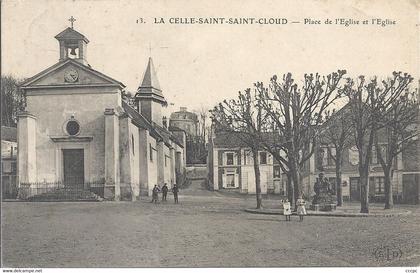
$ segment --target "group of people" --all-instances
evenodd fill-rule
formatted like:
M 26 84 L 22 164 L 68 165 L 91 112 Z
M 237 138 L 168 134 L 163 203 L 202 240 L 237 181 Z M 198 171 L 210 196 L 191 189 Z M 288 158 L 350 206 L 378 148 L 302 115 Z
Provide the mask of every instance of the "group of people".
M 158 195 L 161 191 L 162 193 L 162 202 L 166 202 L 167 200 L 167 194 L 169 190 L 169 189 L 166 182 L 164 184 L 161 189 L 158 185 L 154 185 L 154 187 L 152 191 L 152 199 L 151 203 L 155 203 L 155 205 L 158 201 Z M 173 194 L 175 204 L 179 203 L 178 202 L 178 194 L 179 190 L 176 183 L 174 185 L 171 190 Z
M 302 195 L 297 199 L 296 203 L 297 207 L 297 211 L 296 211 L 299 216 L 300 221 L 304 221 L 303 220 L 304 215 L 306 215 L 306 209 L 305 207 L 306 203 Z M 281 202 L 283 206 L 283 215 L 285 215 L 286 219 L 286 221 L 291 221 L 291 216 L 292 214 L 291 207 L 290 203 L 288 199 L 284 199 L 286 200 L 281 200 Z

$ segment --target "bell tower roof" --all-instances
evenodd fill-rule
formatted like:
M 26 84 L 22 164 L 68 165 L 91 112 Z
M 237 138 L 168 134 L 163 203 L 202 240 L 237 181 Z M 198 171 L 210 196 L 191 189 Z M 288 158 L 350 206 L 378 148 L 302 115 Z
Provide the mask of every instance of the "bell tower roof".
M 58 41 L 71 40 L 81 40 L 85 42 L 85 43 L 89 43 L 89 40 L 82 34 L 70 27 L 67 27 L 67 28 L 55 36 L 55 37 Z
M 69 58 L 74 59 L 79 62 L 85 65 L 89 65 L 88 64 L 86 56 L 87 50 L 87 45 L 89 41 L 85 36 L 74 29 L 74 22 L 77 20 L 72 16 L 67 20 L 71 22 L 71 27 L 68 27 L 64 30 L 55 36 L 59 43 L 60 61 L 63 61 Z
M 149 58 L 146 70 L 144 74 L 142 82 L 139 88 L 140 93 L 141 92 L 143 88 L 151 88 L 161 91 L 160 85 L 158 80 L 153 62 L 152 58 L 150 56 Z
M 142 80 L 140 85 L 138 88 L 137 93 L 135 97 L 138 100 L 153 100 L 158 102 L 162 104 L 162 105 L 166 105 L 167 103 L 165 99 L 158 80 L 154 66 L 153 61 L 151 57 L 149 57 L 148 63 Z

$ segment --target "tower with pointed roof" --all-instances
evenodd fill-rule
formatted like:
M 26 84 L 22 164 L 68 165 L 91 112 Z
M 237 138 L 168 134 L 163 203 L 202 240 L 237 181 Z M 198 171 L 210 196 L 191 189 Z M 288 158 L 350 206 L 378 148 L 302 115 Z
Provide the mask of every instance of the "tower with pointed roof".
M 150 57 L 141 83 L 139 87 L 135 96 L 135 100 L 141 114 L 145 117 L 150 121 L 162 126 L 162 107 L 167 105 L 167 102 L 164 97 L 157 77 L 152 58 Z

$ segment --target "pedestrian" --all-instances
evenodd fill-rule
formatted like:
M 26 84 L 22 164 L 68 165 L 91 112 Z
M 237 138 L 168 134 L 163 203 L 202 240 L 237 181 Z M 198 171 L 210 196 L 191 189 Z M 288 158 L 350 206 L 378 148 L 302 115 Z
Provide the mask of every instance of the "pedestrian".
M 299 215 L 300 221 L 304 221 L 303 220 L 304 215 L 306 215 L 306 209 L 305 207 L 306 203 L 302 195 L 300 195 L 296 202 L 297 204 L 297 214 Z
M 162 193 L 162 202 L 166 201 L 164 202 L 168 201 L 166 200 L 168 191 L 167 183 L 164 183 L 164 185 L 161 189 Z
M 158 194 L 160 190 L 158 186 L 156 185 L 154 185 L 154 187 L 152 191 L 152 199 L 151 203 L 155 202 L 153 203 L 157 204 L 158 200 Z
M 178 194 L 179 190 L 176 183 L 173 187 L 172 190 L 174 197 L 174 201 L 176 205 L 178 202 Z
M 282 199 L 283 207 L 283 215 L 287 216 L 286 217 L 286 221 L 290 221 L 291 220 L 290 218 L 292 213 L 291 211 L 291 207 L 290 203 L 288 199 L 287 198 L 284 202 Z

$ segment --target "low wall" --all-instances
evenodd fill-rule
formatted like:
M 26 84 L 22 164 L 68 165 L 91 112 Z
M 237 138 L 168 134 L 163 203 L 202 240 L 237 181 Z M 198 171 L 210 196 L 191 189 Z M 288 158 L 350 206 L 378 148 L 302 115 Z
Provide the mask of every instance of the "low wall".
M 188 180 L 205 179 L 209 178 L 208 177 L 208 172 L 207 165 L 201 164 L 199 165 L 191 165 L 186 167 L 186 176 Z

